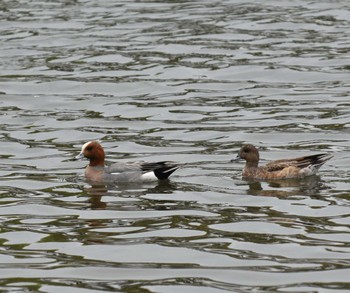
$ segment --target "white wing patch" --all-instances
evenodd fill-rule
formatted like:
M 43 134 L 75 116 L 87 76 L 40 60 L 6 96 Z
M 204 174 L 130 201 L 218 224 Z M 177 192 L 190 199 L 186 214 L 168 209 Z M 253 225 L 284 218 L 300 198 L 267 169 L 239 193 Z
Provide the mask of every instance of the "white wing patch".
M 145 173 L 141 175 L 141 179 L 144 181 L 151 181 L 158 180 L 158 178 L 156 177 L 154 172 L 152 171 Z

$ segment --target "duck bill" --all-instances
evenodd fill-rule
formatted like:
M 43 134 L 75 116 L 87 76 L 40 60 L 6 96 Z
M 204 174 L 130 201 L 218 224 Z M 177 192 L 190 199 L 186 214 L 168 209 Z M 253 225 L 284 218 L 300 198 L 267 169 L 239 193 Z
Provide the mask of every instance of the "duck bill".
M 239 154 L 234 158 L 229 161 L 232 162 L 236 162 L 241 160 L 242 159 Z
M 77 160 L 79 160 L 84 159 L 84 155 L 85 154 L 81 153 L 74 158 Z

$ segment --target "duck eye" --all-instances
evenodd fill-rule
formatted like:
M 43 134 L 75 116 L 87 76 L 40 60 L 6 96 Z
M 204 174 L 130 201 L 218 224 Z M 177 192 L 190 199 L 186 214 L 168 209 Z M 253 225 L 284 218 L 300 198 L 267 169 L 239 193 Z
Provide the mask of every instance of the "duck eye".
M 94 148 L 91 146 L 90 146 L 86 147 L 87 152 L 88 151 L 90 151 Z

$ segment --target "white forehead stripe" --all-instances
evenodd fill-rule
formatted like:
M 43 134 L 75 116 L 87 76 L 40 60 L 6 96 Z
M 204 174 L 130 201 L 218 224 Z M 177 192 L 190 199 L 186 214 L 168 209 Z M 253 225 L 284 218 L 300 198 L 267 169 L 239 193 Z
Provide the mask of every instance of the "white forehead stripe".
M 85 149 L 92 141 L 88 141 L 90 142 L 87 142 L 82 146 L 81 151 L 82 153 Z

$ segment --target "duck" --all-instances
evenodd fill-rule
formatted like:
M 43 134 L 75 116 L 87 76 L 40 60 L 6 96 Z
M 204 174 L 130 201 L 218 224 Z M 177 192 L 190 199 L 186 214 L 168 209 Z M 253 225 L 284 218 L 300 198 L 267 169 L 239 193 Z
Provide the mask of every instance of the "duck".
M 283 159 L 272 161 L 263 166 L 259 166 L 259 151 L 253 144 L 246 144 L 241 147 L 236 158 L 231 161 L 237 161 L 241 159 L 246 160 L 246 163 L 241 176 L 248 179 L 269 180 L 292 179 L 304 178 L 316 174 L 320 167 L 327 161 L 333 157 L 332 155 L 325 153 L 287 159 Z
M 74 159 L 81 159 L 85 158 L 89 160 L 89 164 L 85 167 L 85 177 L 89 180 L 95 182 L 115 183 L 128 182 L 143 182 L 161 180 L 163 181 L 168 179 L 168 177 L 180 167 L 180 164 L 168 161 L 154 162 L 144 162 L 144 161 L 120 163 L 115 163 L 109 166 L 105 166 L 105 153 L 101 144 L 97 141 L 91 141 L 84 143 L 79 154 Z

